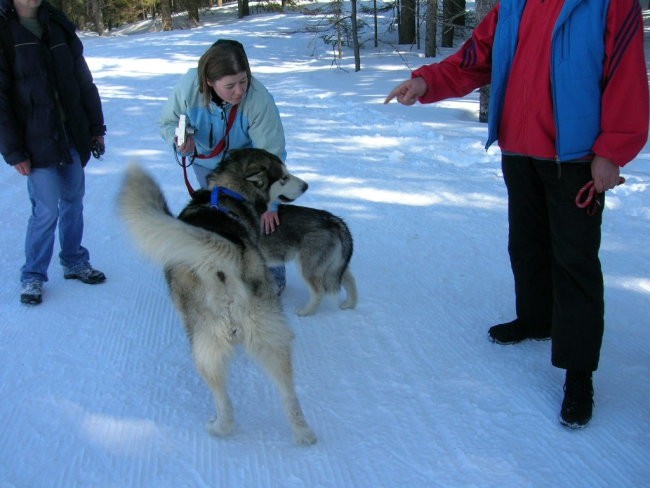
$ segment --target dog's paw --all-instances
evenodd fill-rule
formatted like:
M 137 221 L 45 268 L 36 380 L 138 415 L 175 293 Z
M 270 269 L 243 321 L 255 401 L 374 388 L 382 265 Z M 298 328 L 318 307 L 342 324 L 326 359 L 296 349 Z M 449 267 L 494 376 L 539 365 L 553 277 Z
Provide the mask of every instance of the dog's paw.
M 310 289 L 310 297 L 308 302 L 301 308 L 296 311 L 298 316 L 308 316 L 314 314 L 320 305 L 323 299 L 324 294 Z
M 232 433 L 234 429 L 235 425 L 234 421 L 231 419 L 220 419 L 214 416 L 206 426 L 206 428 L 211 435 L 219 437 L 223 437 L 228 435 Z
M 294 431 L 294 442 L 299 445 L 303 446 L 307 446 L 316 444 L 317 438 L 314 432 L 308 427 L 305 427 L 298 430 Z
M 296 314 L 299 316 L 303 317 L 313 315 L 315 311 L 315 307 L 311 307 L 307 306 L 296 310 Z
M 356 304 L 353 300 L 348 299 L 341 303 L 340 302 L 339 308 L 342 310 L 347 310 L 355 308 Z

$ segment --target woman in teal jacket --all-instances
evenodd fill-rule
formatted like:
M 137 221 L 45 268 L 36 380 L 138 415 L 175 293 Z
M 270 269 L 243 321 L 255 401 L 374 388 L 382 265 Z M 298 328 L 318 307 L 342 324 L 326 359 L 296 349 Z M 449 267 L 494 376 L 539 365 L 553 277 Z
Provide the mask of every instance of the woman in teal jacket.
M 218 40 L 201 56 L 197 68 L 192 68 L 180 79 L 163 108 L 160 121 L 161 135 L 182 154 L 195 156 L 194 165 L 197 178 L 202 187 L 208 185 L 204 177 L 214 169 L 230 150 L 251 147 L 264 149 L 284 160 L 286 156 L 284 131 L 278 110 L 272 96 L 260 82 L 252 76 L 247 57 L 242 45 L 238 41 Z M 194 129 L 194 134 L 188 136 L 185 146 L 177 147 L 175 131 L 178 126 L 180 115 L 186 115 L 187 123 Z M 226 146 L 217 155 L 214 150 L 223 139 Z M 236 109 L 231 127 L 227 130 L 229 118 Z
M 279 112 L 272 96 L 262 84 L 252 76 L 248 60 L 243 46 L 238 41 L 222 39 L 215 42 L 201 57 L 196 68 L 191 68 L 179 81 L 163 108 L 160 120 L 161 135 L 181 157 L 191 160 L 197 180 L 202 188 L 207 188 L 207 176 L 227 155 L 230 150 L 253 147 L 267 150 L 284 161 L 286 157 L 284 132 Z M 263 230 L 266 234 L 273 232 L 279 223 L 276 203 L 272 202 L 271 207 L 262 217 Z M 176 132 L 181 114 L 186 117 L 186 124 L 193 130 L 182 145 L 178 147 Z M 285 270 L 283 266 L 271 269 L 281 292 L 285 285 Z

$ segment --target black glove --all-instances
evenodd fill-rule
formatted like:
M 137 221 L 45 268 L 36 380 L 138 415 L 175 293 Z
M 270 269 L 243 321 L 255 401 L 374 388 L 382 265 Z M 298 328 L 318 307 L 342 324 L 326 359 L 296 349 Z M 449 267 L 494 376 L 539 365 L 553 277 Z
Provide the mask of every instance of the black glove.
M 105 152 L 105 144 L 100 139 L 96 138 L 94 139 L 93 140 L 93 144 L 91 148 L 91 152 L 93 157 L 96 159 L 102 159 L 101 157 Z

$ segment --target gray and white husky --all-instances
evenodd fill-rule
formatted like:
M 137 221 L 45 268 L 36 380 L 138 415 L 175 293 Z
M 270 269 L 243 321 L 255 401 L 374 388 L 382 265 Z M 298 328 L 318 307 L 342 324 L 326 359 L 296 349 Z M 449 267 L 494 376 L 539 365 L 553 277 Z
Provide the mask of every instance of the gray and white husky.
M 229 434 L 234 428 L 233 407 L 227 391 L 228 367 L 235 345 L 242 344 L 246 351 L 260 362 L 279 388 L 295 441 L 299 444 L 308 445 L 316 442 L 316 436 L 306 422 L 295 391 L 291 356 L 292 332 L 283 313 L 275 285 L 260 245 L 261 230 L 260 217 L 270 201 L 291 202 L 307 189 L 307 183 L 290 174 L 277 157 L 261 149 L 245 149 L 232 152 L 209 177 L 213 190 L 198 190 L 176 219 L 171 213 L 159 186 L 150 175 L 134 164 L 128 168 L 119 196 L 121 213 L 136 241 L 147 255 L 163 266 L 173 301 L 181 316 L 190 342 L 196 367 L 211 389 L 216 403 L 217 417 L 208 424 L 208 431 L 219 436 Z
M 357 303 L 357 291 L 355 279 L 349 268 L 349 265 L 353 250 L 353 239 L 348 227 L 342 219 L 324 210 L 294 205 L 280 205 L 278 210 L 280 224 L 275 231 L 261 238 L 261 249 L 270 265 L 275 265 L 295 259 L 299 269 L 310 291 L 310 301 L 297 311 L 298 315 L 304 316 L 313 314 L 320 304 L 325 294 L 338 294 L 343 286 L 347 295 L 344 301 L 338 306 L 342 309 L 353 309 Z

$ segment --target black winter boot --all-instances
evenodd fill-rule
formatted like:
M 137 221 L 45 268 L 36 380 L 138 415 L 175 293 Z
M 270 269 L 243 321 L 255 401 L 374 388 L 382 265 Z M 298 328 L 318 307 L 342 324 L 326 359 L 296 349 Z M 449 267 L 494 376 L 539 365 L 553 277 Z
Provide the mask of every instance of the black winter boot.
M 593 396 L 592 373 L 583 371 L 567 370 L 564 388 L 564 397 L 561 409 L 560 418 L 560 423 L 566 427 L 572 429 L 580 429 L 585 427 L 589 422 L 592 416 L 593 404 Z
M 517 343 L 527 339 L 546 340 L 550 339 L 550 325 L 533 328 L 522 323 L 518 318 L 508 323 L 500 324 L 491 327 L 488 332 L 489 339 L 493 342 L 504 345 Z

